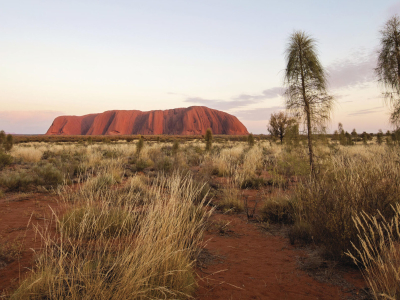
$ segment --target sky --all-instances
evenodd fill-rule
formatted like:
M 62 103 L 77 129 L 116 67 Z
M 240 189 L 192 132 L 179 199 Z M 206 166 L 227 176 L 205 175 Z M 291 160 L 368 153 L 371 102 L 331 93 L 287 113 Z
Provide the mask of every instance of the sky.
M 285 50 L 290 35 L 296 30 L 303 30 L 317 40 L 319 58 L 329 77 L 329 93 L 337 98 L 333 114 L 328 127 L 331 133 L 340 121 L 349 133 L 354 128 L 359 132 L 374 132 L 391 129 L 389 122 L 389 108 L 383 103 L 382 92 L 374 73 L 379 45 L 379 32 L 387 20 L 396 13 L 400 15 L 400 1 L 382 0 L 339 0 L 335 1 L 303 0 L 270 1 L 266 0 L 205 0 L 199 1 L 165 0 L 128 1 L 50 0 L 31 1 L 23 0 L 10 1 L 0 0 L 0 128 L 10 133 L 27 134 L 44 134 L 56 116 L 63 115 L 81 115 L 119 109 L 124 110 L 136 109 L 145 111 L 202 105 L 236 115 L 252 134 L 266 134 L 270 114 L 284 109 L 283 80 L 285 65 Z

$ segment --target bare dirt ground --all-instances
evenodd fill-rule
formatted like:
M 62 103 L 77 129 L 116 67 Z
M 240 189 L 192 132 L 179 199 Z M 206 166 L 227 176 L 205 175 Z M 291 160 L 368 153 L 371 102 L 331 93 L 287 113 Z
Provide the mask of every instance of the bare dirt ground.
M 0 252 L 0 298 L 5 297 L 11 291 L 16 288 L 32 267 L 35 251 L 39 251 L 41 247 L 41 241 L 40 237 L 36 235 L 35 227 L 40 226 L 49 226 L 50 230 L 56 230 L 52 224 L 52 210 L 57 210 L 59 206 L 56 200 L 58 196 L 39 193 L 31 193 L 29 194 L 8 194 L 4 197 L 0 199 L 0 235 L 1 245 L 7 245 Z
M 274 236 L 259 229 L 252 223 L 248 223 L 243 215 L 238 216 L 215 214 L 213 220 L 217 227 L 227 222 L 231 222 L 222 230 L 213 228 L 205 235 L 206 244 L 204 253 L 201 254 L 198 268 L 199 284 L 200 286 L 196 298 L 200 300 L 217 299 L 345 299 L 364 299 L 362 290 L 366 286 L 358 270 L 350 270 L 346 277 L 353 278 L 351 283 L 343 279 L 333 284 L 318 281 L 304 271 L 299 268 L 299 261 L 308 257 L 307 251 L 294 249 L 286 238 L 279 235 Z M 332 279 L 340 275 L 335 274 Z

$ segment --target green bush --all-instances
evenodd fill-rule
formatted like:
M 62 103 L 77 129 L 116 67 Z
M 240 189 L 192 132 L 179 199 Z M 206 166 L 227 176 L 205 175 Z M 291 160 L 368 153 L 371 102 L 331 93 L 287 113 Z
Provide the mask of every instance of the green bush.
M 288 177 L 293 176 L 304 176 L 310 174 L 310 167 L 308 158 L 307 154 L 303 151 L 297 151 L 295 152 L 284 152 L 282 159 L 278 160 L 276 166 L 276 172 L 283 175 Z
M 34 172 L 37 176 L 37 183 L 40 185 L 47 187 L 55 187 L 63 182 L 63 176 L 61 172 L 61 171 L 51 164 L 46 164 L 42 166 L 38 166 L 33 169 Z
M 111 150 L 107 150 L 103 152 L 103 157 L 106 158 L 113 159 L 111 158 L 116 158 L 118 157 L 118 153 L 115 151 Z
M 250 147 L 253 147 L 255 143 L 254 137 L 252 133 L 250 133 L 247 138 L 247 142 Z
M 28 172 L 24 170 L 16 172 L 5 173 L 0 176 L 0 186 L 5 188 L 8 191 L 25 191 L 29 190 L 33 188 L 37 185 L 37 177 Z
M 8 152 L 9 151 L 12 149 L 13 145 L 13 136 L 10 134 L 9 133 L 6 137 L 6 139 L 4 143 L 3 144 L 4 150 Z
M 5 166 L 10 165 L 13 161 L 13 160 L 12 156 L 5 153 L 0 149 L 0 170 L 2 170 Z
M 135 170 L 139 172 L 144 170 L 144 169 L 149 167 L 153 165 L 153 162 L 149 159 L 144 159 L 140 158 L 136 160 L 135 165 Z
M 171 158 L 167 156 L 161 156 L 155 163 L 155 168 L 160 171 L 167 172 L 168 174 L 168 172 L 172 171 L 173 167 L 173 162 Z

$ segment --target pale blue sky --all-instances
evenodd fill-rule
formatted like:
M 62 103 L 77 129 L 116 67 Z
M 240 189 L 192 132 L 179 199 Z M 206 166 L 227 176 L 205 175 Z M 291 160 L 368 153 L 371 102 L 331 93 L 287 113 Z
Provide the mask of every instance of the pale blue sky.
M 390 129 L 388 122 L 388 109 L 382 105 L 381 92 L 373 75 L 379 41 L 379 30 L 390 16 L 400 12 L 400 2 L 387 0 L 373 1 L 244 1 L 233 0 L 163 1 L 17 1 L 0 1 L 0 129 L 15 133 L 45 133 L 54 117 L 62 114 L 79 115 L 115 109 L 129 109 L 150 110 L 203 105 L 235 114 L 254 133 L 265 133 L 270 113 L 283 108 L 283 100 L 280 95 L 285 64 L 284 51 L 289 35 L 295 30 L 304 30 L 318 40 L 320 58 L 330 75 L 330 90 L 338 99 L 330 128 L 335 129 L 340 120 L 346 130 L 375 132 L 379 129 Z

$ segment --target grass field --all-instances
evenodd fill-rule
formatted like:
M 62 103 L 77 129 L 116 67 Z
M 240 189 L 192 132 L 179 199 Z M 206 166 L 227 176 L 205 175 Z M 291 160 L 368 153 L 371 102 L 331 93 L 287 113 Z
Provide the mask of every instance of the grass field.
M 310 177 L 307 148 L 303 141 L 297 143 L 287 142 L 282 145 L 263 136 L 256 136 L 255 146 L 250 146 L 243 136 L 215 136 L 211 151 L 206 151 L 203 137 L 145 136 L 143 148 L 137 146 L 137 137 L 97 137 L 19 136 L 10 154 L 13 160 L 5 162 L 0 177 L 0 199 L 9 195 L 50 194 L 57 196 L 60 209 L 53 212 L 52 231 L 47 227 L 36 227 L 36 235 L 41 241 L 41 251 L 36 252 L 32 270 L 10 294 L 11 299 L 186 299 L 194 295 L 197 288 L 195 269 L 196 263 L 210 216 L 216 211 L 228 214 L 243 214 L 254 222 L 265 224 L 284 224 L 289 228 L 286 236 L 293 245 L 313 244 L 320 248 L 325 258 L 344 264 L 356 264 L 360 267 L 374 298 L 400 299 L 399 254 L 400 147 L 394 143 L 377 144 L 376 140 L 345 146 L 326 138 L 315 139 L 317 176 Z M 0 243 L 0 259 L 6 264 L 16 259 L 15 248 Z M 243 196 L 244 190 L 255 190 L 257 207 L 252 208 Z

